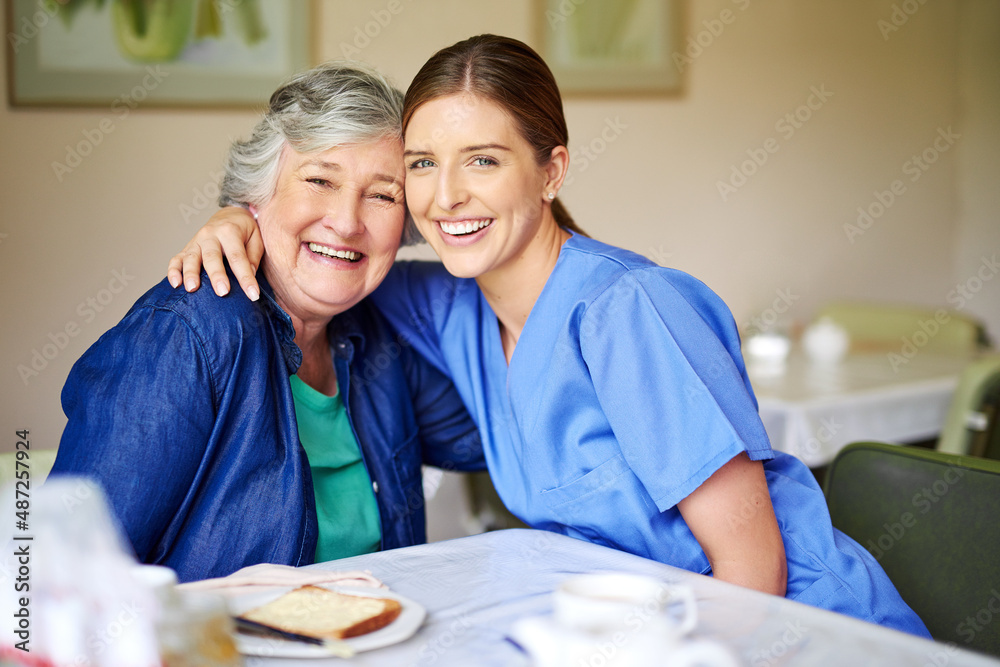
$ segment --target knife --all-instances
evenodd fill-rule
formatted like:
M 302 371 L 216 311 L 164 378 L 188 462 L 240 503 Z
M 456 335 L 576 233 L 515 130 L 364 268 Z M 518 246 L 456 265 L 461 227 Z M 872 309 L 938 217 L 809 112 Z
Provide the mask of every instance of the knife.
M 283 630 L 238 616 L 234 616 L 233 618 L 238 631 L 244 634 L 261 637 L 276 638 L 319 646 L 330 650 L 331 655 L 342 657 L 352 657 L 355 652 L 351 647 L 342 641 L 336 640 L 319 638 Z

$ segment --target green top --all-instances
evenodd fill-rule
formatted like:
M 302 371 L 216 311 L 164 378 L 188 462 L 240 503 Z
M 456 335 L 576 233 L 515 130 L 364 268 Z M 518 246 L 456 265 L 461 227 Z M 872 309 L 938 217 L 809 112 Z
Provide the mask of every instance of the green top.
M 315 559 L 316 563 L 377 551 L 381 540 L 380 519 L 371 481 L 340 395 L 328 396 L 310 387 L 294 374 L 291 381 L 299 437 L 309 460 L 315 493 L 318 533 Z

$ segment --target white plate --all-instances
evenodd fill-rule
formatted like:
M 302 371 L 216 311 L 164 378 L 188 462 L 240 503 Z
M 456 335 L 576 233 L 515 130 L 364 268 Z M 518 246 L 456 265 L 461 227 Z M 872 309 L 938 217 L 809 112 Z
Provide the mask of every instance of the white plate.
M 399 616 L 387 626 L 376 631 L 343 641 L 356 652 L 367 651 L 395 644 L 411 637 L 421 625 L 426 616 L 426 609 L 414 601 L 384 589 L 327 585 L 319 584 L 324 588 L 342 593 L 368 597 L 393 599 L 399 602 L 402 608 Z M 277 639 L 250 636 L 236 632 L 237 648 L 243 654 L 249 656 L 302 658 L 327 657 L 331 655 L 327 650 L 319 646 Z M 238 615 L 274 600 L 296 587 L 280 587 L 265 592 L 248 594 L 229 600 L 231 614 Z

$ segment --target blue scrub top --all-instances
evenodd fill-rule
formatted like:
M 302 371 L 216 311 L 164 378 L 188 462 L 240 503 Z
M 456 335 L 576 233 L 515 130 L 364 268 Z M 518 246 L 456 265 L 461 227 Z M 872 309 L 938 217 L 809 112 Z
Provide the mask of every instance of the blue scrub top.
M 737 328 L 724 302 L 700 281 L 680 271 L 660 267 L 639 255 L 575 234 L 562 247 L 558 261 L 526 323 L 508 367 L 501 342 L 498 321 L 473 279 L 454 278 L 438 263 L 397 263 L 373 298 L 399 332 L 402 343 L 412 345 L 452 379 L 480 429 L 491 477 L 507 509 L 531 526 L 598 543 L 700 573 L 710 573 L 709 562 L 675 505 L 741 451 L 764 463 L 770 494 L 786 548 L 789 598 L 929 637 L 923 624 L 903 601 L 870 553 L 832 527 L 823 495 L 810 471 L 798 459 L 771 450 L 743 362 Z M 719 519 L 741 521 L 740 515 Z

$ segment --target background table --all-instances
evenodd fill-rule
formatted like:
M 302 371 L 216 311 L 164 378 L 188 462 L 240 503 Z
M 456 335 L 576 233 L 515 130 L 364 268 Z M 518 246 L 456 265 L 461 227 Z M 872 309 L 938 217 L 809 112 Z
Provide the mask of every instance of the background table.
M 400 644 L 360 654 L 349 660 L 310 660 L 307 665 L 486 667 L 530 665 L 529 659 L 506 635 L 517 618 L 551 613 L 550 594 L 566 576 L 596 570 L 619 570 L 649 575 L 671 583 L 684 582 L 695 590 L 700 618 L 693 635 L 723 641 L 746 665 L 775 667 L 781 665 L 849 665 L 853 667 L 897 665 L 947 665 L 951 667 L 998 666 L 1000 661 L 819 609 L 741 588 L 609 548 L 542 531 L 509 530 L 377 553 L 310 566 L 330 570 L 368 569 L 399 594 L 425 605 L 429 617 L 415 636 Z M 270 658 L 247 658 L 247 666 L 302 667 L 308 663 L 298 660 Z
M 840 449 L 852 442 L 863 440 L 910 442 L 932 438 L 940 433 L 961 371 L 972 358 L 958 355 L 937 355 L 921 350 L 905 363 L 892 364 L 886 352 L 850 354 L 838 363 L 828 364 L 815 363 L 795 349 L 783 366 L 757 363 L 750 359 L 747 364 L 748 373 L 758 401 L 760 415 L 774 449 L 795 455 L 812 468 L 828 464 Z

